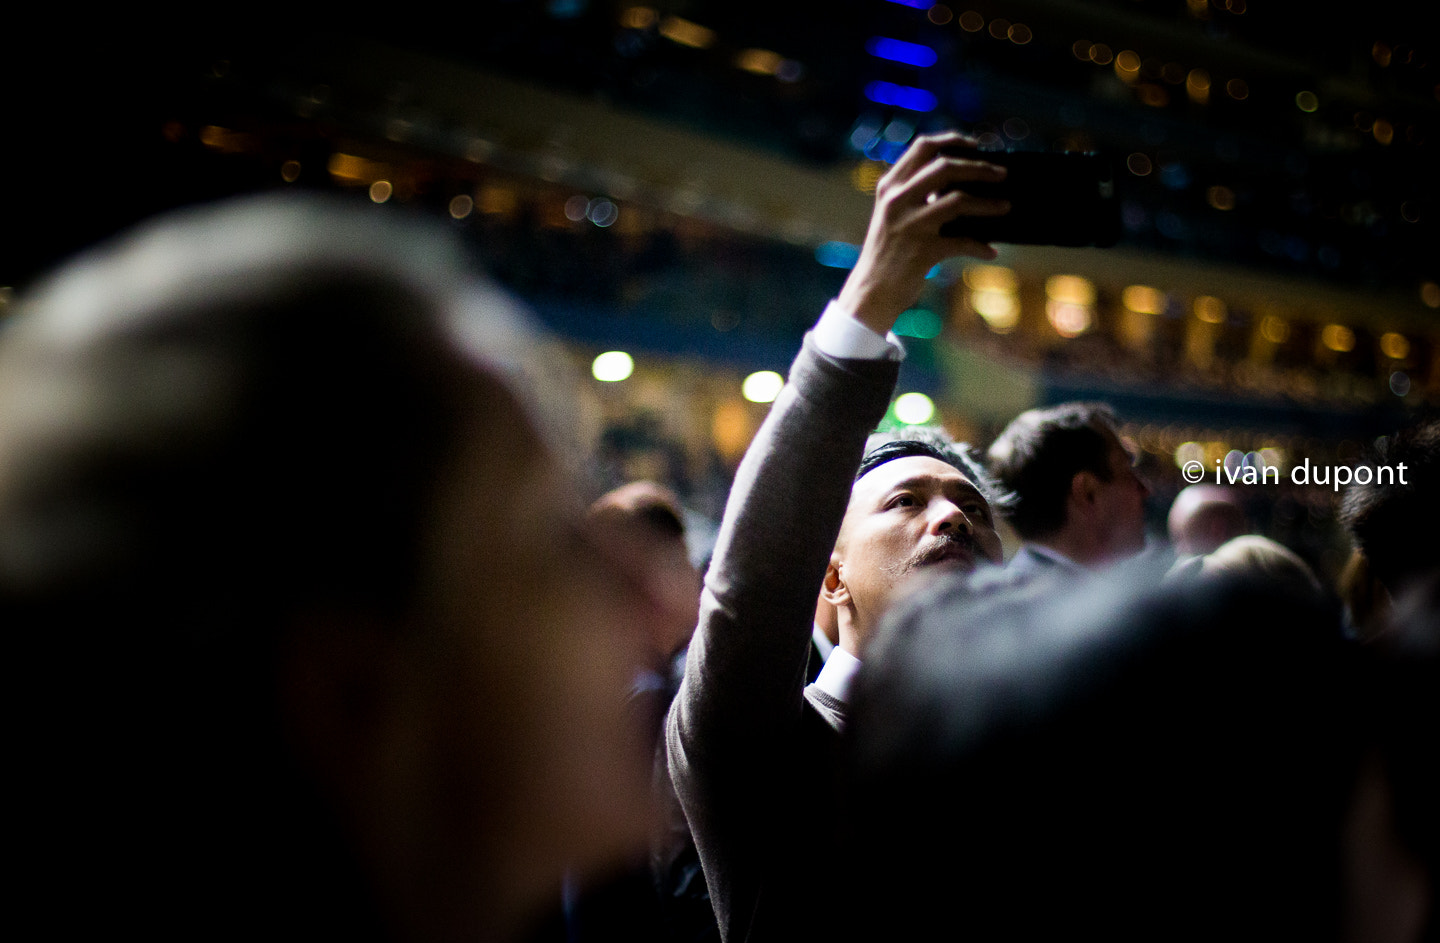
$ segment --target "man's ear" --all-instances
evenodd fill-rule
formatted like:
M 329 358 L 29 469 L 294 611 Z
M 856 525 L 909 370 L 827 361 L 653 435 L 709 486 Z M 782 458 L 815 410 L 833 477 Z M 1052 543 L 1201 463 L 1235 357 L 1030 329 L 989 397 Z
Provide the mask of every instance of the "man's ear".
M 823 584 L 822 597 L 831 604 L 837 607 L 848 605 L 850 601 L 850 595 L 841 572 L 841 561 L 837 554 L 833 553 L 827 567 Z
M 1074 475 L 1071 482 L 1069 497 L 1071 502 L 1088 511 L 1096 506 L 1101 480 L 1090 470 L 1081 470 Z

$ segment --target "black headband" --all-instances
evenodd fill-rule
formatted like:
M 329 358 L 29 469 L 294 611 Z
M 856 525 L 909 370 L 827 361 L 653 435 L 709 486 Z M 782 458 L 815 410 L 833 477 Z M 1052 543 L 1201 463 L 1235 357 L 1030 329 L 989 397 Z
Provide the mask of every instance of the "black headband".
M 974 476 L 974 470 L 966 466 L 954 451 L 942 448 L 925 441 L 910 439 L 900 439 L 886 442 L 870 450 L 863 458 L 855 476 L 857 481 L 873 469 L 883 464 L 896 459 L 914 456 L 931 457 L 950 465 L 961 472 L 969 478 Z

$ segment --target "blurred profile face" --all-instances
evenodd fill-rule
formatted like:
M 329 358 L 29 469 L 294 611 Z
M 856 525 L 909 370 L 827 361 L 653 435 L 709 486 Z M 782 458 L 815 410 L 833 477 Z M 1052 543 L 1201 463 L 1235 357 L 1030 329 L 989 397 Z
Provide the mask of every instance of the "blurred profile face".
M 490 395 L 437 494 L 421 641 L 412 684 L 417 705 L 400 739 L 434 751 L 423 815 L 440 849 L 413 869 L 448 887 L 447 898 L 478 911 L 535 904 L 557 906 L 561 874 L 587 875 L 644 847 L 648 817 L 649 756 L 641 756 L 642 739 L 626 710 L 626 697 L 658 609 L 639 587 L 630 565 L 587 531 L 576 485 L 547 451 L 511 400 Z M 461 913 L 455 917 L 462 924 L 478 914 Z
M 662 606 L 665 614 L 661 635 L 652 639 L 652 663 L 658 665 L 672 656 L 689 641 L 698 621 L 701 575 L 690 562 L 685 536 L 682 508 L 673 493 L 649 481 L 637 481 L 619 487 L 604 495 L 591 505 L 587 517 L 595 538 L 617 549 L 633 562 L 651 597 Z
M 923 569 L 953 569 L 967 572 L 984 562 L 999 564 L 1002 558 L 1001 541 L 995 529 L 991 508 L 977 487 L 953 465 L 928 456 L 906 456 L 879 465 L 855 482 L 835 552 L 840 575 L 853 599 L 857 618 L 871 624 L 882 612 L 896 586 L 915 571 Z
M 1116 559 L 1133 555 L 1143 549 L 1145 542 L 1145 502 L 1150 490 L 1136 472 L 1133 457 L 1110 429 L 1104 432 L 1108 442 L 1107 460 L 1110 473 L 1110 481 L 1101 483 L 1097 518 L 1104 531 L 1108 558 Z

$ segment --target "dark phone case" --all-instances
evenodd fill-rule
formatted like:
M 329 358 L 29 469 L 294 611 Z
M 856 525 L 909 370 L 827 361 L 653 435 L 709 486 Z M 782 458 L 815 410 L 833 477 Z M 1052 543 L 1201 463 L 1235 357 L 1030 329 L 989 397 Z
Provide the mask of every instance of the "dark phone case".
M 1102 155 L 1088 152 L 1049 153 L 1045 152 L 969 151 L 957 155 L 1007 166 L 1008 176 L 1003 182 L 966 184 L 962 189 L 978 197 L 1009 199 L 1011 212 L 1001 217 L 959 217 L 940 228 L 943 236 L 968 236 L 983 242 L 1045 245 L 1109 247 L 1117 243 L 1121 228 L 1119 204 L 1111 162 Z

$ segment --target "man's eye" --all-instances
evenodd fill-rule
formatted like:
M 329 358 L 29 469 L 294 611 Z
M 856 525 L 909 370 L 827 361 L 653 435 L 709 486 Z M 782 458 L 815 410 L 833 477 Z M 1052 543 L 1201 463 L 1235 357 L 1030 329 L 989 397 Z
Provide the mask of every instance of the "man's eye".
M 911 507 L 915 506 L 915 499 L 909 495 L 900 495 L 893 499 L 890 506 L 893 508 L 898 507 Z

